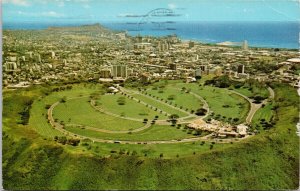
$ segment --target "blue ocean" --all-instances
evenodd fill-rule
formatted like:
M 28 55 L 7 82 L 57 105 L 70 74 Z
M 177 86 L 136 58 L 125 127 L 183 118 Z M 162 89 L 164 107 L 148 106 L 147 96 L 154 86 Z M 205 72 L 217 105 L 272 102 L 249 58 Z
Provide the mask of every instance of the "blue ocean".
M 237 42 L 248 41 L 249 46 L 254 47 L 281 48 L 299 49 L 299 22 L 181 22 L 159 23 L 152 22 L 136 24 L 138 23 L 120 22 L 103 22 L 102 25 L 110 29 L 127 31 L 131 35 L 140 35 L 163 36 L 172 34 L 176 34 L 180 38 L 184 40 L 193 40 L 208 43 L 217 43 L 226 41 Z M 95 24 L 93 23 L 82 22 L 72 23 L 52 23 L 48 22 L 40 23 L 3 23 L 3 30 L 8 29 L 15 30 L 19 29 L 32 30 L 46 29 L 50 26 L 76 26 L 84 24 Z

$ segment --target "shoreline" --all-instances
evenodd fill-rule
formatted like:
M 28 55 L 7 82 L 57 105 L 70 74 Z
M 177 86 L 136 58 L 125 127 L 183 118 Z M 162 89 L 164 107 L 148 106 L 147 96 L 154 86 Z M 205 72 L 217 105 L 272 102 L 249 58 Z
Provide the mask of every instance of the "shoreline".
M 69 23 L 56 23 L 48 22 L 44 23 L 28 22 L 16 23 L 18 22 L 9 22 L 3 24 L 2 28 L 3 32 L 8 31 L 41 31 L 46 30 L 52 27 L 58 28 L 71 27 L 76 27 L 89 26 L 99 24 L 104 27 L 113 32 L 118 32 L 122 31 L 122 32 L 126 31 L 129 36 L 134 37 L 140 35 L 140 36 L 163 37 L 174 34 L 182 41 L 191 41 L 202 44 L 212 46 L 235 47 L 240 47 L 239 46 L 237 39 L 233 40 L 234 39 L 224 39 L 220 40 L 211 39 L 207 40 L 207 37 L 200 38 L 196 38 L 191 36 L 190 38 L 181 36 L 183 35 L 175 32 L 171 34 L 159 34 L 158 32 L 156 35 L 154 30 L 153 34 L 145 34 L 151 31 L 136 31 L 132 31 L 124 29 L 116 29 L 106 25 L 117 24 L 127 24 L 124 22 L 114 22 L 92 23 L 83 22 Z M 278 49 L 283 50 L 298 51 L 300 48 L 299 42 L 297 47 L 292 47 L 268 44 L 251 43 L 252 41 L 245 38 L 249 43 L 249 49 Z M 188 23 L 241 23 L 237 21 L 199 21 L 192 21 Z M 267 22 L 268 23 L 300 23 L 298 22 Z M 248 21 L 244 23 L 250 22 L 251 23 L 259 23 L 261 24 L 266 22 L 261 22 L 254 21 L 252 22 Z M 4 25 L 13 25 L 8 27 Z M 19 23 L 20 27 L 16 27 Z

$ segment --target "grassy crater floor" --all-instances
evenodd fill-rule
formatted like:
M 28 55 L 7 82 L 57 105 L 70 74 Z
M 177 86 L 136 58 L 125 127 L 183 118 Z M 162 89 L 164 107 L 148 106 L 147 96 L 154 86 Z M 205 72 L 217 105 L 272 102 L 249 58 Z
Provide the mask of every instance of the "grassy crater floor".
M 74 85 L 72 89 L 65 90 L 42 96 L 35 100 L 30 111 L 31 116 L 28 123 L 35 128 L 35 130 L 43 136 L 49 138 L 56 136 L 62 136 L 62 133 L 50 126 L 47 120 L 47 108 L 54 103 L 59 102 L 54 108 L 52 112 L 53 119 L 59 123 L 64 124 L 66 130 L 79 135 L 92 138 L 98 138 L 110 140 L 146 141 L 165 140 L 172 140 L 193 137 L 193 132 L 168 126 L 155 125 L 148 129 L 138 132 L 130 134 L 116 134 L 103 132 L 96 130 L 121 131 L 130 131 L 142 128 L 146 124 L 141 122 L 146 118 L 149 122 L 157 116 L 159 120 L 168 118 L 165 113 L 159 112 L 161 110 L 170 114 L 176 114 L 180 117 L 186 117 L 190 114 L 184 110 L 185 108 L 189 111 L 197 108 L 203 106 L 203 102 L 194 95 L 199 95 L 205 99 L 214 115 L 218 115 L 224 118 L 238 118 L 242 122 L 245 118 L 249 110 L 249 104 L 244 98 L 226 89 L 216 88 L 209 86 L 200 86 L 197 84 L 185 84 L 177 81 L 176 86 L 173 84 L 166 85 L 162 88 L 156 89 L 159 84 L 155 84 L 147 88 L 148 94 L 138 92 L 131 94 L 132 98 L 120 93 L 116 94 L 102 94 L 104 88 L 100 85 L 95 84 L 91 85 Z M 101 112 L 91 105 L 90 100 L 95 99 L 97 107 L 108 113 Z M 181 91 L 182 86 L 190 90 L 193 94 Z M 171 96 L 174 103 L 164 103 Z M 163 88 L 163 92 L 158 92 Z M 179 108 L 183 105 L 182 109 Z

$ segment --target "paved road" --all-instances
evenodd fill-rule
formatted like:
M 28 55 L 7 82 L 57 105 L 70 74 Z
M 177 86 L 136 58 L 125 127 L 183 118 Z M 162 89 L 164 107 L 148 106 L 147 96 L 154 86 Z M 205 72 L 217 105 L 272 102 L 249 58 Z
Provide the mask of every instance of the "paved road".
M 242 97 L 248 101 L 250 105 L 250 109 L 246 118 L 246 123 L 251 123 L 251 121 L 253 117 L 256 112 L 261 106 L 262 105 L 253 103 L 253 100 L 252 100 L 246 96 L 240 93 L 233 90 L 229 90 L 229 91 Z
M 268 87 L 269 95 L 270 93 L 269 97 L 270 99 L 274 99 L 275 98 L 275 94 L 274 90 L 270 87 Z
M 242 94 L 241 94 L 238 92 L 231 90 L 230 91 L 232 92 L 243 97 L 244 98 L 250 103 L 250 110 L 248 114 L 246 119 L 246 123 L 250 124 L 252 120 L 253 117 L 257 111 L 257 110 L 261 108 L 263 104 L 266 104 L 268 100 L 266 98 L 262 103 L 258 104 L 253 103 L 254 100 L 253 100 Z M 275 93 L 273 89 L 269 87 L 268 86 L 269 95 L 269 99 L 274 99 L 275 95 Z
M 131 130 L 126 130 L 114 131 L 103 129 L 101 129 L 89 126 L 74 124 L 67 124 L 64 126 L 71 126 L 79 128 L 83 128 L 99 132 L 107 133 L 112 134 L 123 134 L 134 133 L 145 130 L 146 129 L 150 127 L 151 127 L 151 123 L 149 123 L 151 122 L 147 123 L 143 126 L 139 128 Z

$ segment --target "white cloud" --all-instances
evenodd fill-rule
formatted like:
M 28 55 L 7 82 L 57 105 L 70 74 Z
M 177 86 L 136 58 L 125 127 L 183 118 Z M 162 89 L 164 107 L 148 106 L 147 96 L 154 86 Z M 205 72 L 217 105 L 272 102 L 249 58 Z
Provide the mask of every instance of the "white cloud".
M 28 12 L 18 11 L 17 13 L 20 15 L 34 17 L 45 17 L 60 18 L 65 16 L 64 14 L 58 13 L 54 11 L 38 12 Z
M 19 6 L 28 6 L 31 4 L 26 0 L 3 0 L 4 5 L 5 4 L 9 4 L 7 3 L 13 4 Z
M 50 11 L 46 12 L 43 12 L 42 11 L 41 16 L 50 17 L 57 17 L 55 18 L 61 17 L 64 15 L 59 13 L 58 13 L 54 11 Z
M 175 5 L 177 4 L 171 3 L 169 4 L 168 5 L 169 9 L 176 9 L 177 6 Z

